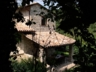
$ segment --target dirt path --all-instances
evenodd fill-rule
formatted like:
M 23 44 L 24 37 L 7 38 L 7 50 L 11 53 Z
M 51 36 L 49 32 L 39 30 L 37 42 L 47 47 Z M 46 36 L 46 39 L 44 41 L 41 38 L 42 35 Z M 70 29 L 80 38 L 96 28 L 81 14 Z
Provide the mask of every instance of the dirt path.
M 60 65 L 55 68 L 56 71 L 53 72 L 61 72 L 65 70 L 65 69 L 69 69 L 74 66 L 75 66 L 75 64 L 71 62 L 66 62 L 68 63 L 64 63 Z
M 56 66 L 58 67 L 54 67 L 50 70 L 52 71 L 48 70 L 47 72 L 64 72 L 65 69 L 69 69 L 74 66 L 75 66 L 75 64 L 71 62 L 67 62 L 65 63 L 61 63 L 63 64 Z

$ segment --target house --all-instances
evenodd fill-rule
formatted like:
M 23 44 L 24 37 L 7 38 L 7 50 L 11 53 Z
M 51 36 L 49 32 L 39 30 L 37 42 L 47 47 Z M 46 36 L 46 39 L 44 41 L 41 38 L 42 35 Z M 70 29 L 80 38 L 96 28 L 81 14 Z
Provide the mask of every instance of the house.
M 39 57 L 39 58 L 41 62 L 45 62 L 46 60 L 46 56 L 48 59 L 48 57 L 50 58 L 53 54 L 54 53 L 56 48 L 58 48 L 68 45 L 69 47 L 69 57 L 70 61 L 72 61 L 73 49 L 73 45 L 75 42 L 76 41 L 72 38 L 70 38 L 61 34 L 57 33 L 55 30 L 56 24 L 55 26 L 56 22 L 55 21 L 51 21 L 51 18 L 45 18 L 44 16 L 48 14 L 48 10 L 38 3 L 34 3 L 32 4 L 27 6 L 21 7 L 23 8 L 18 9 L 23 15 L 25 19 L 26 20 L 22 23 L 23 22 L 17 22 L 15 26 L 15 29 L 16 27 L 18 31 L 21 35 L 21 39 L 22 38 L 20 42 L 16 45 L 18 50 L 19 50 L 19 54 L 17 54 L 24 58 L 30 57 L 32 58 L 34 56 Z M 33 24 L 30 26 L 26 25 L 26 23 L 28 20 L 32 20 L 31 21 L 36 23 L 37 24 Z M 53 14 L 53 18 L 54 20 L 54 16 Z M 43 11 L 43 15 L 42 13 Z

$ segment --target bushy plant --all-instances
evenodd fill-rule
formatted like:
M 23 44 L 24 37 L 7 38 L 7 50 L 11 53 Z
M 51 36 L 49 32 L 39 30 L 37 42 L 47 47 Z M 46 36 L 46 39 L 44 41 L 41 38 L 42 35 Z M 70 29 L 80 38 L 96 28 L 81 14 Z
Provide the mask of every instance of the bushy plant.
M 19 62 L 15 60 L 16 61 L 12 61 L 11 65 L 13 70 L 13 72 L 46 72 L 46 68 L 43 63 L 42 63 L 38 61 L 36 61 L 36 65 L 32 59 L 28 59 L 28 60 L 23 59 Z M 35 68 L 36 68 L 36 69 L 35 70 Z

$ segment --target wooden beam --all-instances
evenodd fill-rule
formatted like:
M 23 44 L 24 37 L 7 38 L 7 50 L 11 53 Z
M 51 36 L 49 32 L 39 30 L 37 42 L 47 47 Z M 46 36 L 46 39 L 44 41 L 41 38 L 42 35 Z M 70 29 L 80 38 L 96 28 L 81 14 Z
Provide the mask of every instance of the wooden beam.
M 24 53 L 20 53 L 22 54 L 15 54 L 11 55 L 12 57 L 24 55 Z
M 72 44 L 70 45 L 69 46 L 69 58 L 72 63 L 73 61 L 73 55 L 74 51 L 73 53 L 74 48 L 73 50 L 73 44 Z

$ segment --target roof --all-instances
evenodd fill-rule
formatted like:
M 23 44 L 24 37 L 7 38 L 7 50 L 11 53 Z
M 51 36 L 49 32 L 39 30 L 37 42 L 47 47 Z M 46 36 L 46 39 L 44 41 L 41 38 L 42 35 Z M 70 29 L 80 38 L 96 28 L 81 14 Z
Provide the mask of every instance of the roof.
M 26 35 L 27 38 L 34 41 L 35 42 L 46 48 L 51 47 L 56 47 L 60 46 L 67 45 L 75 43 L 75 40 L 73 38 L 69 38 L 69 37 L 63 35 L 56 32 L 51 33 L 51 34 L 48 32 L 43 32 L 39 33 L 41 32 L 36 32 L 36 36 L 35 34 L 34 39 L 32 39 L 32 35 L 30 34 Z
M 15 24 L 15 29 L 16 27 L 17 31 L 22 32 L 30 32 L 34 31 L 34 29 L 28 26 L 23 23 L 20 22 Z
M 24 11 L 26 7 L 26 10 L 30 10 L 30 6 L 31 7 L 35 5 L 38 5 L 42 7 L 40 8 L 43 8 L 47 10 L 48 12 L 49 10 L 48 9 L 39 3 L 37 2 L 33 2 L 32 4 L 24 6 L 19 8 L 18 10 L 23 11 Z

